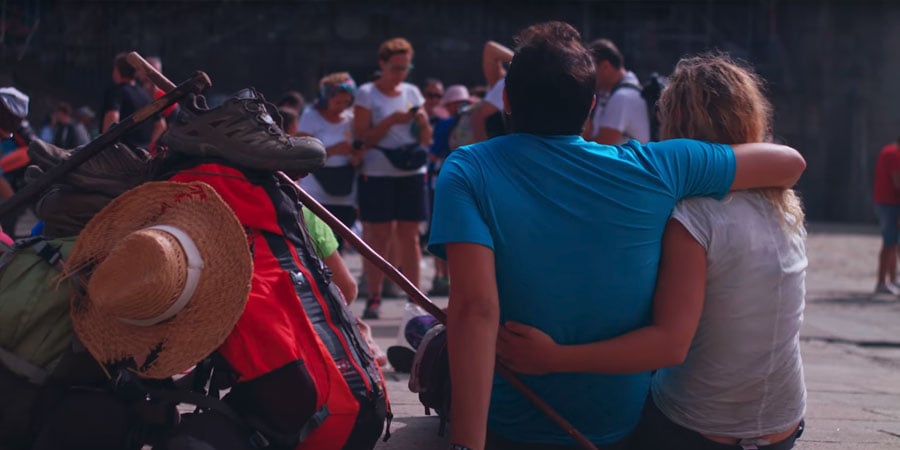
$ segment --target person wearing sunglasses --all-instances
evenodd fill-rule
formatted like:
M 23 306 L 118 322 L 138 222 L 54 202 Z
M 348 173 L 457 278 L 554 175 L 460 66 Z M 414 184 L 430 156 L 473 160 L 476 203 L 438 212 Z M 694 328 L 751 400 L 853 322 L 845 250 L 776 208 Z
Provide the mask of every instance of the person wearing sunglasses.
M 425 177 L 426 173 L 427 149 L 432 139 L 432 128 L 423 107 L 425 100 L 418 87 L 404 81 L 413 67 L 413 48 L 407 39 L 397 37 L 383 42 L 379 47 L 377 60 L 380 71 L 377 80 L 362 85 L 358 90 L 354 112 L 354 135 L 358 138 L 356 151 L 362 162 L 358 186 L 358 200 L 364 240 L 378 253 L 387 255 L 389 248 L 397 266 L 412 283 L 418 286 L 420 273 L 419 223 L 426 219 L 428 207 Z M 369 292 L 364 318 L 378 318 L 384 274 L 367 261 L 363 267 Z

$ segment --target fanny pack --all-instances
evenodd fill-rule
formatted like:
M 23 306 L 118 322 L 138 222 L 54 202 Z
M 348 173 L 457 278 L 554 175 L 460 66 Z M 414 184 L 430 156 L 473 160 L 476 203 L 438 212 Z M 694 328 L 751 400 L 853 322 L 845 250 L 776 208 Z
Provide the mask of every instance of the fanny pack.
M 415 170 L 424 166 L 427 161 L 427 149 L 422 145 L 418 143 L 412 143 L 397 148 L 389 149 L 375 146 L 375 148 L 381 151 L 395 168 L 402 170 Z
M 315 179 L 327 194 L 334 196 L 349 196 L 352 192 L 355 175 L 355 170 L 352 165 L 348 164 L 347 165 L 331 167 L 325 166 L 311 173 Z

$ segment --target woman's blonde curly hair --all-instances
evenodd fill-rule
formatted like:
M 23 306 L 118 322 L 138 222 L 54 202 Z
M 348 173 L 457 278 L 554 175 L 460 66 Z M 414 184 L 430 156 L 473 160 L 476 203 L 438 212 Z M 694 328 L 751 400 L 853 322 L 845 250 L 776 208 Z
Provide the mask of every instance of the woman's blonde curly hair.
M 660 139 L 688 138 L 731 145 L 770 140 L 771 134 L 772 106 L 763 93 L 763 80 L 750 68 L 721 53 L 707 53 L 696 56 L 683 58 L 678 62 L 666 88 L 659 99 Z M 760 190 L 781 214 L 779 218 L 786 229 L 796 232 L 803 227 L 804 215 L 800 199 L 792 189 L 768 188 Z

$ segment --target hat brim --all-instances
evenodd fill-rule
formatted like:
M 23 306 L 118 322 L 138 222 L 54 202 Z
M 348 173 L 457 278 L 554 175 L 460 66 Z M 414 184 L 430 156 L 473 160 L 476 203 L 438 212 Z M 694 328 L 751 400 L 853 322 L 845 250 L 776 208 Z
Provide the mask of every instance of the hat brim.
M 204 183 L 150 182 L 128 191 L 109 204 L 90 221 L 78 237 L 66 264 L 66 272 L 74 279 L 71 315 L 74 330 L 92 356 L 108 370 L 127 368 L 146 378 L 166 378 L 186 370 L 207 356 L 224 342 L 242 313 L 249 294 L 252 275 L 252 259 L 244 229 L 230 208 L 210 186 Z M 195 293 L 186 307 L 173 318 L 157 325 L 145 327 L 128 324 L 96 307 L 87 293 L 86 287 L 93 268 L 104 260 L 116 244 L 132 232 L 152 226 L 162 224 L 175 226 L 189 235 L 195 243 L 205 264 Z

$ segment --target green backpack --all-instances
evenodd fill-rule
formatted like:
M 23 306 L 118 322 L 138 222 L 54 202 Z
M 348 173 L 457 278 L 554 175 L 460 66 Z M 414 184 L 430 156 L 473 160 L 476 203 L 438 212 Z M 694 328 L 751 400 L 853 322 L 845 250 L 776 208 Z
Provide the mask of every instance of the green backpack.
M 69 282 L 62 277 L 62 258 L 67 257 L 75 242 L 75 236 L 47 241 L 39 238 L 18 241 L 13 248 L 6 246 L 0 260 L 0 362 L 15 373 L 32 378 L 23 361 L 46 372 L 52 372 L 63 353 L 71 348 L 73 333 L 69 312 L 70 290 Z M 11 353 L 16 359 L 7 358 Z

